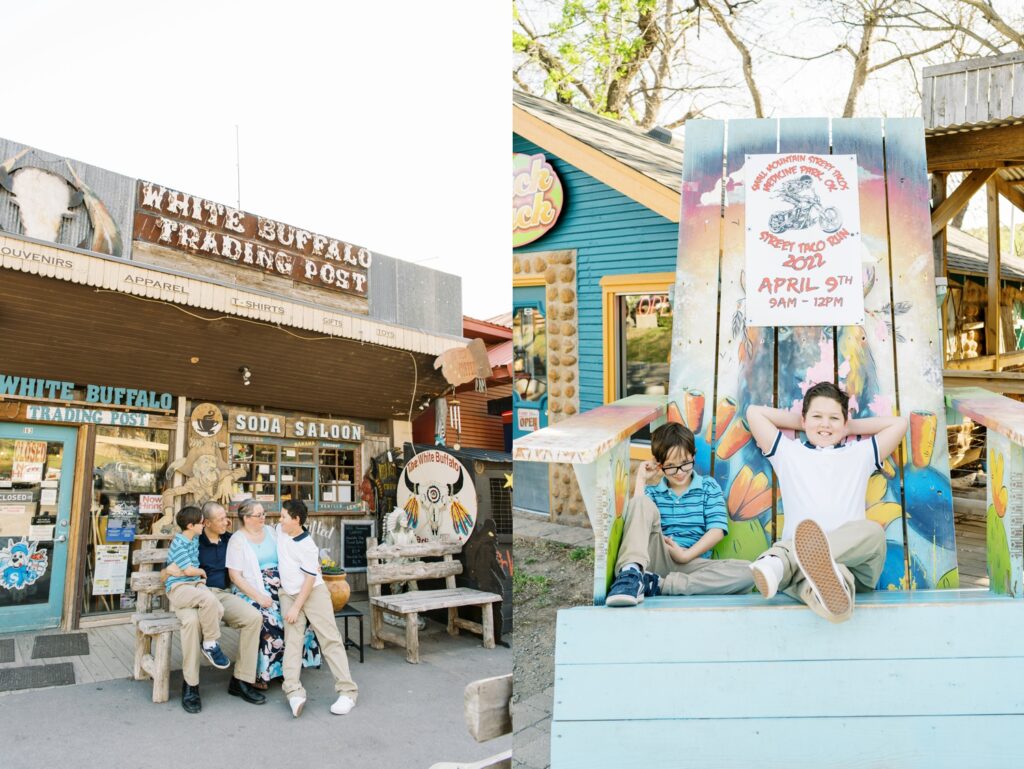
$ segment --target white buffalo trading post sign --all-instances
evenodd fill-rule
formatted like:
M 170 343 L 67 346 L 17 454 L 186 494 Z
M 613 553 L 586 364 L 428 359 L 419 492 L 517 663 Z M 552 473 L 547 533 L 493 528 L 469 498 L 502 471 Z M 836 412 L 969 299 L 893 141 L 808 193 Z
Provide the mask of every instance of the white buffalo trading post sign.
M 863 324 L 864 312 L 857 168 L 856 155 L 789 154 L 785 155 L 747 155 L 745 159 L 746 251 L 746 321 L 748 326 L 830 326 Z
M 406 463 L 398 483 L 397 502 L 406 512 L 409 526 L 420 541 L 436 540 L 444 535 L 456 538 L 464 544 L 473 530 L 477 515 L 477 503 L 475 487 L 467 470 L 454 456 L 440 450 L 427 450 L 419 453 Z

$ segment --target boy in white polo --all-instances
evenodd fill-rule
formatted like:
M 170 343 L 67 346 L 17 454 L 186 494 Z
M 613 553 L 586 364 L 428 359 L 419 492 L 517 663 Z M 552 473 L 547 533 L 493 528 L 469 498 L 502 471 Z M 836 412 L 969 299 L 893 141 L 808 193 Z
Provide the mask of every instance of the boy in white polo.
M 836 623 L 852 617 L 855 590 L 872 591 L 883 569 L 886 553 L 885 535 L 881 525 L 865 518 L 865 497 L 869 477 L 897 447 L 907 431 L 907 419 L 896 416 L 848 420 L 848 396 L 828 381 L 813 385 L 805 395 L 801 414 L 760 406 L 750 406 L 745 413 L 753 438 L 776 471 L 785 508 L 784 527 L 780 540 L 751 564 L 756 589 L 769 599 L 780 589 L 808 605 L 816 614 Z M 781 429 L 803 430 L 808 440 L 804 443 L 782 436 Z M 844 441 L 848 435 L 871 436 L 868 440 Z
M 320 643 L 322 655 L 333 673 L 338 697 L 330 710 L 337 715 L 347 714 L 355 705 L 358 688 L 351 678 L 346 651 L 335 620 L 331 599 L 321 575 L 318 548 L 304 527 L 308 512 L 304 502 L 290 499 L 283 504 L 277 531 L 278 565 L 281 583 L 279 597 L 284 623 L 283 689 L 295 718 L 300 715 L 306 702 L 306 693 L 300 682 L 304 639 L 307 623 L 312 627 Z

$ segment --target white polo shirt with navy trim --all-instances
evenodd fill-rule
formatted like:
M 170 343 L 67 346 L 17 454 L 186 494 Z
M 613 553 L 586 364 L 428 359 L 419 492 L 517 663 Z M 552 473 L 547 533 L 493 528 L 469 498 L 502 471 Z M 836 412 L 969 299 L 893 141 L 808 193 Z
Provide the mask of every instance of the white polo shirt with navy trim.
M 784 525 L 780 539 L 792 538 L 799 521 L 813 518 L 827 533 L 850 521 L 865 520 L 865 502 L 868 480 L 875 470 L 882 470 L 882 459 L 879 455 L 875 436 L 859 441 L 848 440 L 840 445 L 823 448 L 816 447 L 811 444 L 787 438 L 779 431 L 770 452 L 763 452 L 775 470 L 778 478 L 783 505 Z
M 278 567 L 282 590 L 289 595 L 295 595 L 300 592 L 307 575 L 314 577 L 314 586 L 324 584 L 320 569 L 319 549 L 306 529 L 294 537 L 285 534 L 278 523 L 275 529 L 277 535 Z

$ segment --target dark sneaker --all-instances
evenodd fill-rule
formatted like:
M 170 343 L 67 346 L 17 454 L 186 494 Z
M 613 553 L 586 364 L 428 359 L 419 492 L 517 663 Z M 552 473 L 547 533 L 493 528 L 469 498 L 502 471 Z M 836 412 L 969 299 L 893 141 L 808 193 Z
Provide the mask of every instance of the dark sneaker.
M 645 592 L 643 574 L 635 569 L 629 568 L 621 571 L 614 581 L 606 598 L 606 606 L 615 607 L 635 606 L 644 600 Z
M 183 708 L 187 713 L 194 714 L 201 712 L 201 701 L 198 686 L 191 686 L 183 681 L 181 704 Z
M 651 572 L 644 572 L 643 577 L 644 597 L 651 597 L 661 595 L 660 588 L 660 578 L 658 574 Z
M 218 643 L 211 648 L 201 647 L 203 655 L 207 658 L 214 667 L 221 669 L 225 669 L 229 667 L 231 663 L 221 649 Z
M 820 526 L 812 520 L 806 519 L 798 524 L 794 538 L 794 554 L 800 569 L 829 621 L 841 621 L 849 617 L 852 610 L 852 598 L 842 574 L 832 558 L 827 538 Z

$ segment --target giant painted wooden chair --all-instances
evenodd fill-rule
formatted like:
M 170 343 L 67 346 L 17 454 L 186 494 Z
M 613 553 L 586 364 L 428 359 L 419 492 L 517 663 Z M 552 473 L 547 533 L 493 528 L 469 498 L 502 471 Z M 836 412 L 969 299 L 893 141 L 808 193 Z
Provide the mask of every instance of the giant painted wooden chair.
M 595 535 L 594 606 L 560 611 L 558 619 L 551 759 L 553 769 L 637 766 L 784 769 L 852 767 L 994 769 L 1019 765 L 1016 731 L 1024 724 L 1024 608 L 1021 543 L 1024 509 L 1024 406 L 984 391 L 943 392 L 923 126 L 913 119 L 787 119 L 689 122 L 686 129 L 669 396 L 632 396 L 559 423 L 515 442 L 515 460 L 573 463 Z M 785 514 L 770 468 L 751 438 L 743 414 L 750 403 L 794 407 L 810 382 L 835 380 L 851 394 L 851 416 L 902 413 L 911 419 L 903 449 L 870 480 L 865 511 L 886 533 L 888 556 L 876 593 L 859 595 L 852 620 L 832 626 L 784 595 L 767 602 L 760 596 L 651 597 L 636 608 L 613 609 L 602 606 L 612 576 L 629 488 L 629 437 L 643 425 L 681 420 L 697 434 L 696 471 L 716 477 L 726 494 L 731 530 L 714 555 L 752 559 L 769 545 Z M 747 323 L 744 279 L 746 227 L 744 156 L 783 153 L 856 155 L 865 318 L 858 326 L 756 327 Z M 989 427 L 988 555 L 992 590 L 959 590 L 946 443 L 947 406 Z

